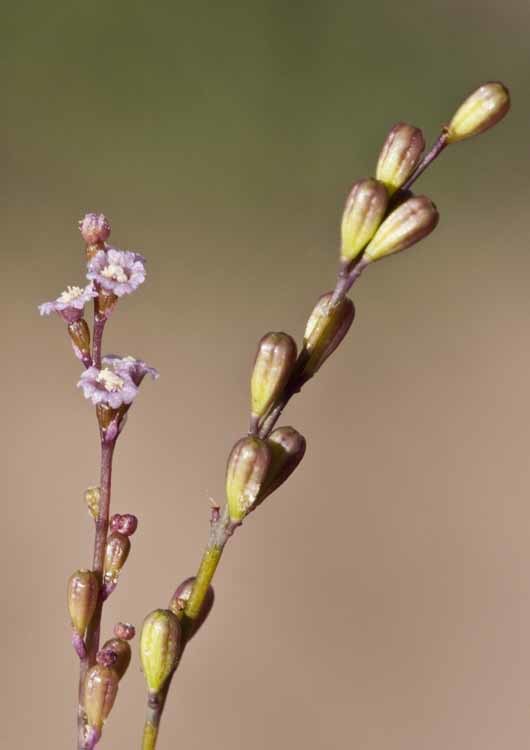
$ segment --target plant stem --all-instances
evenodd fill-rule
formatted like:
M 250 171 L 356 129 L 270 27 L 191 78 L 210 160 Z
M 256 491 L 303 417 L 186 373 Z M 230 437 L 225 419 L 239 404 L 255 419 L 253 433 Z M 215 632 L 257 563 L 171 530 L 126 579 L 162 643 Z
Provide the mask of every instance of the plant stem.
M 94 315 L 92 359 L 94 367 L 101 369 L 102 343 L 102 339 L 105 326 L 107 319 L 98 312 Z
M 414 183 L 423 173 L 428 167 L 440 154 L 448 144 L 447 139 L 447 133 L 444 128 L 431 149 L 423 158 L 416 169 L 413 173 L 401 188 L 401 191 L 409 190 Z
M 148 698 L 142 743 L 142 750 L 155 750 L 158 736 L 159 724 L 163 711 L 172 676 L 172 674 L 168 679 L 163 689 L 157 694 L 150 694 Z
M 203 605 L 205 597 L 223 552 L 224 544 L 222 546 L 216 545 L 208 546 L 204 552 L 191 594 L 186 604 L 185 613 L 186 618 L 192 620 L 196 619 L 199 615 Z

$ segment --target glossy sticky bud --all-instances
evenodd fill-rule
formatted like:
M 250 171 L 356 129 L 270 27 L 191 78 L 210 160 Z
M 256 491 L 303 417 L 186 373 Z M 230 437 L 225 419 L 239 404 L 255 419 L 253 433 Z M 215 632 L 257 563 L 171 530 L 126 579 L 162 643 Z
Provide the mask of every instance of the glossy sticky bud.
M 103 576 L 105 581 L 116 581 L 128 557 L 131 545 L 129 537 L 117 532 L 112 532 L 108 537 L 105 550 L 104 567 L 104 574 Z
M 272 493 L 287 480 L 297 467 L 305 455 L 306 449 L 306 440 L 297 430 L 289 426 L 282 426 L 274 430 L 267 440 L 271 453 L 271 461 L 267 476 L 260 492 L 256 506 L 262 503 L 264 499 Z
M 178 662 L 181 649 L 181 626 L 175 614 L 169 610 L 158 609 L 149 614 L 145 619 L 143 624 L 140 641 L 140 654 L 142 666 L 147 684 L 150 692 L 157 693 L 163 688 L 168 678 L 172 673 Z
M 231 520 L 240 523 L 252 508 L 256 501 L 270 464 L 270 449 L 265 441 L 257 437 L 248 436 L 239 440 L 233 448 L 228 459 L 226 477 L 226 491 L 229 515 Z
M 317 372 L 326 360 L 337 348 L 347 333 L 353 321 L 355 312 L 353 302 L 345 296 L 337 305 L 330 304 L 334 293 L 328 292 L 320 297 L 307 322 L 304 337 L 304 349 L 305 361 L 302 372 L 302 379 L 307 380 Z
M 343 262 L 351 261 L 360 253 L 373 236 L 381 222 L 386 211 L 388 200 L 387 188 L 380 182 L 372 178 L 360 180 L 354 183 L 347 199 L 341 223 L 341 258 Z
M 508 89 L 500 82 L 487 82 L 479 87 L 465 99 L 456 112 L 446 130 L 448 143 L 454 143 L 482 133 L 495 125 L 506 115 L 510 108 L 510 95 Z
M 170 600 L 168 607 L 181 622 L 184 617 L 184 611 L 187 602 L 190 597 L 195 581 L 195 577 L 191 577 L 186 579 L 178 586 Z M 203 624 L 210 612 L 214 602 L 214 588 L 210 585 L 203 600 L 202 607 L 197 617 L 192 620 L 186 620 L 186 639 L 190 640 Z
M 405 249 L 411 246 L 427 236 L 435 229 L 439 220 L 439 215 L 436 207 L 427 196 L 414 196 L 402 203 L 386 218 L 365 250 L 363 256 L 363 261 L 372 262 Z
M 97 664 L 89 669 L 86 676 L 84 686 L 84 708 L 86 713 L 88 725 L 100 731 L 113 706 L 118 689 L 119 679 L 118 675 L 113 668 Z
M 121 638 L 112 638 L 105 642 L 101 650 L 103 652 L 114 653 L 116 657 L 112 665 L 112 667 L 120 679 L 123 677 L 129 665 L 131 658 L 131 648 L 129 642 Z
M 73 573 L 68 581 L 67 588 L 67 603 L 72 626 L 77 633 L 82 637 L 93 616 L 98 599 L 99 591 L 99 587 L 98 580 L 95 574 L 90 570 L 80 569 Z
M 425 147 L 425 141 L 421 130 L 409 124 L 400 122 L 393 126 L 386 139 L 379 156 L 376 171 L 376 176 L 385 186 L 390 196 L 404 184 L 411 175 L 418 164 Z
M 292 372 L 296 361 L 297 349 L 294 339 L 288 334 L 281 332 L 270 332 L 260 339 L 251 378 L 251 412 L 256 419 L 265 416 L 280 395 Z

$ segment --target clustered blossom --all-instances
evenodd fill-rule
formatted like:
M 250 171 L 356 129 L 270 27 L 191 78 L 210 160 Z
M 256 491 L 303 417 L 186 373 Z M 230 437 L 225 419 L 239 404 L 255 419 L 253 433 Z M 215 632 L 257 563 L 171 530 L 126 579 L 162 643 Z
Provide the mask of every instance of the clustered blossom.
M 105 250 L 98 251 L 88 264 L 87 278 L 95 282 L 106 292 L 119 297 L 133 292 L 141 284 L 145 281 L 146 276 L 145 259 L 139 254 L 128 251 L 123 251 L 112 247 Z
M 146 362 L 135 358 L 131 356 L 122 357 L 118 355 L 110 354 L 103 357 L 102 364 L 119 375 L 124 375 L 130 378 L 137 387 L 139 387 L 146 374 L 149 374 L 153 380 L 159 379 L 159 373 L 155 368 L 148 366 Z
M 132 403 L 139 390 L 131 378 L 124 371 L 119 374 L 106 366 L 101 369 L 90 367 L 82 374 L 77 386 L 82 388 L 85 398 L 92 401 L 93 405 L 104 404 L 114 409 Z
M 71 323 L 80 320 L 83 316 L 84 306 L 92 299 L 98 295 L 91 281 L 84 289 L 77 286 L 68 286 L 66 290 L 62 292 L 56 300 L 43 303 L 39 307 L 39 311 L 42 316 L 49 315 L 53 312 L 57 312 L 66 322 Z

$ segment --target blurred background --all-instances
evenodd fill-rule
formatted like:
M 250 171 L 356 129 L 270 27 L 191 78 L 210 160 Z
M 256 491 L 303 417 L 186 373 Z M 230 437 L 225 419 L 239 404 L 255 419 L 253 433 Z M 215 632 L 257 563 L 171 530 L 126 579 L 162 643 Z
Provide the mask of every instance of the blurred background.
M 83 252 L 76 221 L 87 211 L 105 211 L 113 225 L 112 242 L 147 255 L 150 275 L 140 292 L 122 302 L 107 329 L 105 351 L 142 356 L 162 372 L 158 383 L 145 382 L 117 451 L 112 509 L 140 516 L 131 557 L 106 610 L 104 636 L 118 618 L 140 624 L 147 611 L 165 605 L 178 582 L 195 572 L 207 534 L 209 496 L 222 500 L 226 455 L 247 426 L 249 372 L 258 338 L 268 330 L 286 330 L 299 338 L 316 297 L 334 285 L 340 215 L 351 181 L 371 174 L 387 130 L 399 119 L 423 127 L 430 142 L 466 94 L 484 80 L 501 79 L 512 89 L 513 111 L 494 131 L 448 150 L 417 186 L 436 201 L 442 217 L 437 231 L 419 246 L 369 269 L 353 292 L 358 316 L 347 341 L 286 412 L 283 424 L 294 424 L 308 439 L 307 457 L 292 479 L 246 523 L 226 552 L 216 579 L 217 602 L 207 625 L 189 648 L 169 698 L 159 748 L 361 748 L 365 750 L 491 750 L 527 747 L 530 734 L 529 353 L 528 142 L 530 5 L 512 0 L 384 3 L 313 2 L 53 2 L 17 1 L 3 16 L 4 115 L 3 370 L 4 537 L 3 746 L 73 749 L 77 665 L 69 641 L 64 585 L 72 570 L 89 565 L 93 534 L 82 493 L 98 477 L 98 442 L 93 412 L 75 387 L 80 371 L 59 318 L 39 320 L 36 305 L 83 279 Z M 146 695 L 136 655 L 106 729 L 100 748 L 138 748 Z

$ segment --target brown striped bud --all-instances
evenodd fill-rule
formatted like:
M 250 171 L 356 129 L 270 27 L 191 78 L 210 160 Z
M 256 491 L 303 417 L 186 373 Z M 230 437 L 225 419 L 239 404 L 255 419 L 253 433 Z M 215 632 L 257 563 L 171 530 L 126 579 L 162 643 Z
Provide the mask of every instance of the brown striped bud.
M 388 195 L 384 185 L 376 180 L 371 178 L 358 180 L 353 186 L 347 199 L 341 223 L 341 260 L 346 263 L 354 259 L 372 238 L 383 218 L 387 207 Z
M 306 357 L 301 376 L 302 380 L 305 381 L 312 377 L 343 340 L 353 321 L 355 312 L 353 303 L 347 296 L 335 305 L 331 304 L 333 293 L 329 292 L 320 297 L 307 322 L 304 337 L 304 347 L 303 356 Z
M 438 223 L 439 215 L 436 207 L 427 196 L 414 196 L 398 206 L 385 220 L 376 233 L 374 237 L 365 250 L 363 256 L 363 261 L 368 262 L 376 261 L 388 255 L 404 250 L 424 238 L 432 232 Z
M 158 609 L 149 614 L 144 621 L 140 641 L 140 654 L 142 666 L 150 693 L 158 693 L 164 686 L 167 680 L 176 667 L 181 651 L 181 626 L 176 616 L 169 610 Z
M 95 574 L 91 570 L 80 569 L 73 573 L 68 581 L 67 590 L 67 603 L 72 626 L 82 638 L 93 616 L 98 599 L 99 591 L 99 587 L 98 580 Z
M 100 731 L 113 706 L 118 689 L 119 678 L 114 669 L 97 664 L 89 669 L 86 676 L 84 686 L 84 708 L 86 713 L 88 725 Z
M 105 583 L 116 583 L 120 573 L 128 557 L 131 545 L 129 538 L 126 536 L 117 532 L 113 532 L 108 536 L 105 552 L 103 578 Z
M 96 520 L 98 516 L 99 512 L 100 496 L 100 489 L 97 485 L 93 487 L 89 487 L 85 492 L 84 498 L 90 513 L 94 520 Z
M 297 430 L 289 426 L 284 426 L 276 429 L 272 432 L 267 440 L 271 453 L 271 461 L 268 473 L 259 495 L 255 508 L 268 496 L 286 481 L 300 463 L 306 451 L 306 440 Z
M 191 594 L 195 581 L 195 577 L 191 577 L 184 580 L 176 589 L 169 603 L 168 607 L 175 615 L 179 621 L 183 621 L 186 604 Z M 187 618 L 185 622 L 186 627 L 185 632 L 186 636 L 186 640 L 190 640 L 207 618 L 210 612 L 214 602 L 214 588 L 210 585 L 207 590 L 198 616 L 192 620 Z
M 390 196 L 405 183 L 418 164 L 425 147 L 425 142 L 422 131 L 420 129 L 406 123 L 397 123 L 390 131 L 380 153 L 376 170 L 376 176 L 385 186 Z
M 270 462 L 270 449 L 265 441 L 257 437 L 248 436 L 241 439 L 235 444 L 228 459 L 226 477 L 226 490 L 228 509 L 231 521 L 240 522 L 250 512 L 256 501 L 263 483 L 266 477 Z
M 92 362 L 90 350 L 90 331 L 87 323 L 85 319 L 81 318 L 80 319 L 69 323 L 67 327 L 74 351 L 76 355 L 86 366 L 90 366 Z
M 492 127 L 506 115 L 510 108 L 510 95 L 508 89 L 500 82 L 487 82 L 470 94 L 460 106 L 454 115 L 446 130 L 448 143 L 454 143 L 482 133 Z
M 265 416 L 281 393 L 293 370 L 297 356 L 297 348 L 294 340 L 289 334 L 271 332 L 262 337 L 258 346 L 251 378 L 251 410 L 253 418 L 258 419 Z
M 106 641 L 99 653 L 114 654 L 115 657 L 112 662 L 112 667 L 120 679 L 123 677 L 129 665 L 131 658 L 131 647 L 127 640 L 119 638 L 113 638 Z

